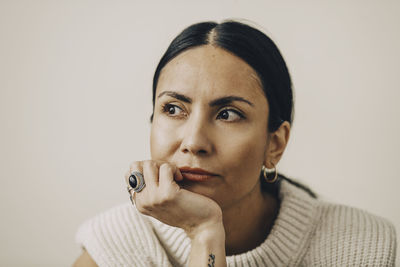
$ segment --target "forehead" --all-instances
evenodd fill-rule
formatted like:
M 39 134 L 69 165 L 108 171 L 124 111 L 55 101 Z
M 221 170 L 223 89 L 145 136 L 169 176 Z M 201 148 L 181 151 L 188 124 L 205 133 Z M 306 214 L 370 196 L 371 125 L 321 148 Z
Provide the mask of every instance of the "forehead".
M 215 97 L 226 95 L 237 95 L 255 100 L 262 97 L 266 100 L 263 92 L 261 88 L 261 83 L 256 73 L 245 61 L 233 54 L 221 48 L 209 45 L 205 45 L 187 50 L 183 52 L 166 64 L 160 75 L 157 88 L 157 95 L 165 90 L 171 90 L 194 96 L 205 95 Z

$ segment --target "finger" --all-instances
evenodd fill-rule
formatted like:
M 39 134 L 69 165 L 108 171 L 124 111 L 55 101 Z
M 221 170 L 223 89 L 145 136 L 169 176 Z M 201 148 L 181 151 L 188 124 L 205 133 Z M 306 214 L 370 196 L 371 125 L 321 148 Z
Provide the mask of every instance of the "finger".
M 159 181 L 159 167 L 157 162 L 152 160 L 145 160 L 147 161 L 143 161 L 142 168 L 143 166 L 143 175 L 145 179 L 146 185 L 150 187 L 150 188 L 154 188 L 158 187 Z
M 159 175 L 159 183 L 160 187 L 164 188 L 168 188 L 172 185 L 177 185 L 174 178 L 175 176 L 179 176 L 180 174 L 180 180 L 182 180 L 182 175 L 181 175 L 179 170 L 176 166 L 176 165 L 168 163 L 164 163 L 160 166 Z
M 167 162 L 168 161 L 156 160 L 152 160 L 154 161 L 158 164 L 158 168 L 160 168 L 162 164 L 167 163 L 171 165 L 172 168 L 173 166 L 173 171 L 174 175 L 173 176 L 176 182 L 177 181 L 182 181 L 183 179 L 183 177 L 179 169 L 175 164 Z
M 142 173 L 142 165 L 140 161 L 135 161 L 130 164 L 129 169 L 125 174 L 125 181 L 127 184 L 128 188 L 130 188 L 128 192 L 129 192 L 130 196 L 130 200 L 132 203 L 132 204 L 136 206 L 136 193 L 130 185 L 129 182 L 129 178 L 134 170 Z
M 136 206 L 136 192 L 132 190 L 130 193 L 132 193 L 130 195 L 130 199 L 132 203 L 132 204 Z
M 174 173 L 174 177 L 176 181 L 181 181 L 183 180 L 183 176 L 180 171 L 178 167 L 177 166 Z
M 142 166 L 141 162 L 139 161 L 135 161 L 131 163 L 129 167 L 129 171 L 125 173 L 125 180 L 127 185 L 129 186 L 129 178 L 132 173 L 132 172 L 136 171 L 142 173 L 143 173 Z
M 129 178 L 133 172 L 139 172 L 143 174 L 143 161 L 135 161 L 131 163 L 129 167 L 129 171 L 125 174 L 126 181 L 128 185 L 129 186 L 130 186 L 129 182 Z M 142 208 L 141 204 L 137 202 L 138 197 L 138 193 L 131 189 L 130 192 L 130 199 L 132 203 L 139 211 L 143 209 Z M 144 174 L 143 177 L 146 185 L 146 178 Z M 142 199 L 146 196 L 142 196 L 138 199 Z M 145 191 L 146 187 L 141 191 L 141 192 Z

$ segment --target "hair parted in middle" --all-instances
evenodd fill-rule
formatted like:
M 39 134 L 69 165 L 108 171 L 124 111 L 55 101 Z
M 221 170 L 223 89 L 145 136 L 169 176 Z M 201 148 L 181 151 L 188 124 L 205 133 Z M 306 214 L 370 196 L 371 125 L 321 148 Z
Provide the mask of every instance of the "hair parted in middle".
M 153 79 L 152 97 L 153 109 L 153 113 L 150 118 L 151 123 L 153 120 L 157 83 L 162 70 L 171 60 L 181 53 L 189 49 L 204 45 L 211 45 L 224 49 L 242 59 L 251 67 L 255 70 L 260 81 L 265 96 L 269 105 L 268 132 L 275 132 L 284 121 L 288 121 L 292 126 L 294 115 L 294 104 L 291 78 L 286 64 L 278 48 L 272 40 L 265 34 L 259 30 L 243 23 L 232 20 L 227 20 L 221 23 L 212 22 L 202 22 L 194 24 L 186 28 L 177 36 L 173 40 L 162 57 L 156 69 Z M 267 183 L 264 178 L 262 172 L 260 172 L 261 185 L 264 191 L 277 196 L 279 192 L 281 178 L 308 192 L 313 197 L 317 196 L 306 186 L 290 179 L 278 172 L 278 181 L 274 183 Z

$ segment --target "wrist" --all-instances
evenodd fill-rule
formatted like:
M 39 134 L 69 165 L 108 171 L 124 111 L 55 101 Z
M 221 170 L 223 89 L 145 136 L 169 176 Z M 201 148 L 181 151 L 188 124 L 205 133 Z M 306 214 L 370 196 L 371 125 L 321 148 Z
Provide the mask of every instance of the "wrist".
M 225 230 L 222 222 L 218 222 L 220 223 L 216 223 L 205 225 L 203 225 L 193 229 L 188 234 L 187 232 L 188 236 L 192 241 L 192 242 L 201 243 L 205 244 L 211 241 L 219 240 L 223 240 L 225 243 Z
M 191 240 L 191 250 L 189 258 L 189 266 L 193 267 L 196 266 L 205 266 L 226 267 L 225 244 L 225 232 L 223 224 L 219 223 L 220 224 L 215 224 L 209 225 L 192 233 Z

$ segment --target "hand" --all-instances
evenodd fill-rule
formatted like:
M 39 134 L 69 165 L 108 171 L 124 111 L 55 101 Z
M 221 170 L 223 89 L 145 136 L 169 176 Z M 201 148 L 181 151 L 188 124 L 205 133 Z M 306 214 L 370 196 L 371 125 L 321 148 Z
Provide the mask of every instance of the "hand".
M 190 238 L 193 238 L 201 233 L 222 225 L 222 211 L 218 204 L 213 200 L 202 195 L 191 192 L 180 187 L 176 182 L 182 181 L 183 177 L 176 165 L 167 162 L 151 160 L 136 161 L 131 164 L 129 172 L 124 175 L 127 183 L 130 175 L 133 171 L 137 171 L 143 174 L 146 185 L 144 189 L 138 193 L 132 191 L 136 207 L 142 214 L 151 216 L 169 225 L 184 229 Z

